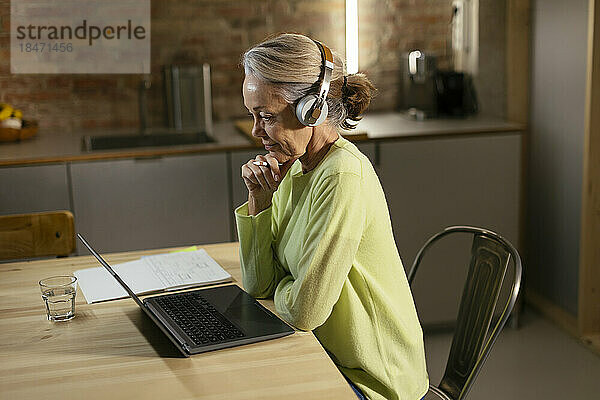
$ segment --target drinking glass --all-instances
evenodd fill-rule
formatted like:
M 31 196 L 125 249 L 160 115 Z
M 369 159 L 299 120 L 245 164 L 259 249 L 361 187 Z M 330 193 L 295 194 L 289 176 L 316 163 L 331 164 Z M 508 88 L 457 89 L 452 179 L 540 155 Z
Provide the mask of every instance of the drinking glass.
M 72 319 L 75 314 L 75 301 L 77 285 L 77 280 L 76 276 L 66 275 L 64 276 L 55 276 L 43 279 L 39 281 L 39 285 L 46 308 L 48 321 L 66 321 Z

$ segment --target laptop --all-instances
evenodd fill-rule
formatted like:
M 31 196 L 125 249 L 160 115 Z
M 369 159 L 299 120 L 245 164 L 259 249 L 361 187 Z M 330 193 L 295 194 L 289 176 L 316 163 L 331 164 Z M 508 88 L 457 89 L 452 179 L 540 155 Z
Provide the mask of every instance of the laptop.
M 95 257 L 109 272 L 127 292 L 152 321 L 159 327 L 184 356 L 188 357 L 195 354 L 283 337 L 292 334 L 294 330 L 236 285 L 230 285 L 149 297 L 141 300 L 114 271 L 110 266 L 88 243 L 81 234 L 77 234 L 80 240 Z

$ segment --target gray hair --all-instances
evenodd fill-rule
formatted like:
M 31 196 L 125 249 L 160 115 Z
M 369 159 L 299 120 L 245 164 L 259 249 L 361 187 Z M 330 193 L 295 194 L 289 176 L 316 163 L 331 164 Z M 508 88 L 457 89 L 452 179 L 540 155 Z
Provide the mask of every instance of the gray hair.
M 285 101 L 290 104 L 294 104 L 301 98 L 309 94 L 317 95 L 320 85 L 320 77 L 322 73 L 322 57 L 318 47 L 311 38 L 299 34 L 282 34 L 265 41 L 247 50 L 242 57 L 242 63 L 246 75 L 251 75 L 272 84 Z M 336 52 L 332 51 L 334 63 L 334 68 L 332 74 L 330 90 L 326 100 L 329 108 L 327 122 L 331 125 L 345 129 L 352 129 L 360 118 L 360 114 L 367 108 L 375 90 L 364 74 L 353 74 L 347 77 L 347 84 L 344 86 L 345 66 L 343 58 Z

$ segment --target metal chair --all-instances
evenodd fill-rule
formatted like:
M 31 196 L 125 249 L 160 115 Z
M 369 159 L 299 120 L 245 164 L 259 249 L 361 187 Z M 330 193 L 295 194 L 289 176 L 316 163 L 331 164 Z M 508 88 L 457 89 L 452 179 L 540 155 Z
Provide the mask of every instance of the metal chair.
M 445 372 L 438 386 L 430 385 L 429 392 L 444 400 L 460 400 L 465 398 L 488 356 L 493 345 L 507 321 L 515 303 L 520 289 L 522 266 L 520 257 L 514 246 L 500 235 L 488 230 L 467 226 L 453 226 L 445 229 L 430 238 L 418 252 L 408 276 L 410 285 L 426 252 L 432 245 L 448 235 L 459 233 L 468 233 L 473 234 L 470 265 L 459 308 L 455 331 Z M 514 272 L 510 294 L 496 323 L 490 330 L 500 291 L 511 256 L 513 260 Z
M 75 240 L 74 219 L 72 213 L 68 211 L 54 211 L 37 213 L 0 216 L 0 260 L 10 260 L 32 258 L 47 256 L 66 256 L 75 251 L 76 244 Z

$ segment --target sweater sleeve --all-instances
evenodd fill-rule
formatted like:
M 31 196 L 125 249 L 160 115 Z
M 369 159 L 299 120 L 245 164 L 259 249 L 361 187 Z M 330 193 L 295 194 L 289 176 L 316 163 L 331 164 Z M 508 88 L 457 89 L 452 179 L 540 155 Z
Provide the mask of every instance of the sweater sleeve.
M 313 196 L 306 234 L 302 243 L 297 244 L 302 247 L 302 255 L 297 270 L 297 276 L 287 275 L 278 282 L 274 297 L 276 310 L 282 318 L 297 328 L 303 330 L 312 330 L 323 324 L 329 316 L 340 295 L 342 288 L 352 266 L 362 235 L 365 223 L 365 194 L 361 189 L 361 178 L 357 174 L 342 172 L 325 178 L 316 189 Z
M 272 246 L 273 240 L 272 221 L 273 205 L 254 216 L 248 215 L 248 206 L 247 202 L 235 210 L 235 214 L 240 244 L 240 258 L 242 277 L 242 283 L 246 291 L 255 298 L 266 298 L 272 296 L 278 283 L 285 275 L 284 270 L 276 259 Z

